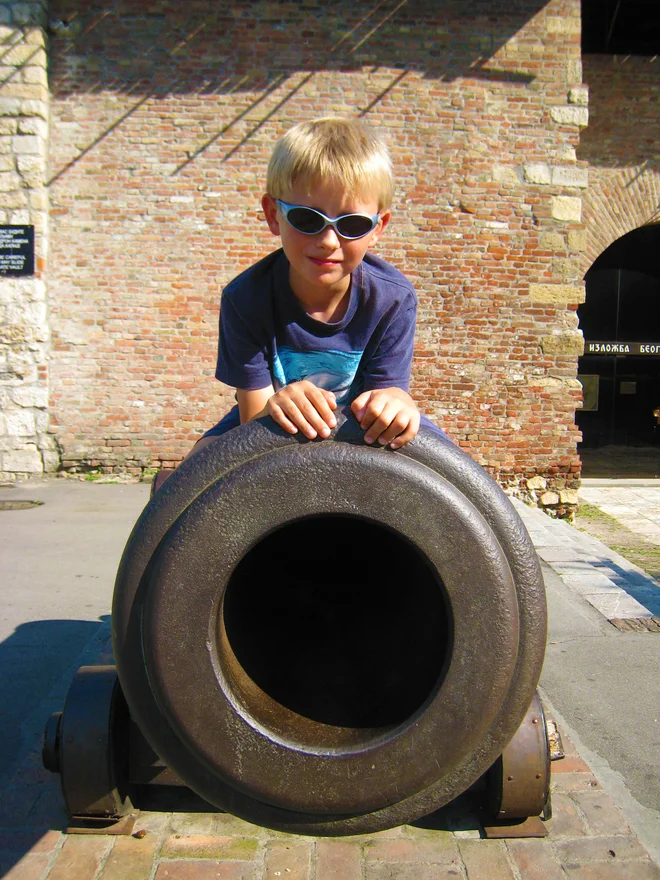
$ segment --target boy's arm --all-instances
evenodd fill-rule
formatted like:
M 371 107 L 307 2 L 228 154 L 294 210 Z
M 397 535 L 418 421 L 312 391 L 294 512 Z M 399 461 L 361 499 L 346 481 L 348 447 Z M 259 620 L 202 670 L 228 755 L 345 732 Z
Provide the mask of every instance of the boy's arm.
M 351 409 L 358 420 L 362 429 L 366 431 L 365 442 L 369 444 L 376 442 L 383 446 L 389 445 L 394 451 L 412 440 L 418 432 L 420 423 L 420 413 L 412 397 L 405 391 L 395 386 L 363 392 L 351 402 Z
M 288 384 L 275 393 L 272 386 L 256 390 L 245 390 L 237 389 L 237 395 L 241 424 L 263 415 L 269 415 L 288 433 L 295 434 L 300 430 L 309 439 L 314 439 L 318 436 L 326 438 L 337 423 L 332 411 L 337 407 L 335 396 L 332 392 L 320 388 L 306 380 Z
M 357 396 L 351 403 L 351 408 L 365 433 L 365 442 L 369 444 L 375 443 L 397 449 L 411 441 L 419 431 L 420 415 L 417 406 L 407 391 L 413 355 L 416 315 L 416 299 L 411 288 L 410 294 L 390 320 L 374 351 L 366 362 L 363 377 L 363 387 L 368 389 Z
M 261 415 L 270 397 L 275 393 L 272 385 L 260 389 L 252 390 L 237 389 L 236 394 L 240 417 L 240 423 L 244 424 Z

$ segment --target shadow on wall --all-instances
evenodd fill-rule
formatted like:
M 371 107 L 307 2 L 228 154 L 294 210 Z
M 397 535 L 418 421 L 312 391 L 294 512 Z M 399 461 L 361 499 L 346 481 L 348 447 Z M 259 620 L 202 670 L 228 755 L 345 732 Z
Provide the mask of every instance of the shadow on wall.
M 411 72 L 448 82 L 463 78 L 528 85 L 536 76 L 511 57 L 493 59 L 498 50 L 547 5 L 547 0 L 513 0 L 495 5 L 487 0 L 473 2 L 386 0 L 364 4 L 341 0 L 330 7 L 314 0 L 299 5 L 267 2 L 185 3 L 181 0 L 158 4 L 158 11 L 145 11 L 141 0 L 121 0 L 111 5 L 104 0 L 54 0 L 50 5 L 50 77 L 53 96 L 60 99 L 72 94 L 114 91 L 135 96 L 137 102 L 80 155 L 84 155 L 151 98 L 188 93 L 233 96 L 246 92 L 246 105 L 178 168 L 177 172 L 237 124 L 249 119 L 248 132 L 222 158 L 226 161 L 288 102 L 324 71 L 377 71 L 385 76 L 385 84 L 355 111 L 363 116 Z M 275 106 L 259 107 L 275 91 L 281 96 Z M 78 156 L 53 176 L 52 183 L 82 156 Z
M 607 168 L 638 168 L 638 174 L 649 171 L 660 173 L 660 160 L 657 147 L 660 137 L 660 57 L 598 55 L 583 55 L 583 80 L 589 87 L 589 125 L 581 134 L 577 157 L 593 166 Z

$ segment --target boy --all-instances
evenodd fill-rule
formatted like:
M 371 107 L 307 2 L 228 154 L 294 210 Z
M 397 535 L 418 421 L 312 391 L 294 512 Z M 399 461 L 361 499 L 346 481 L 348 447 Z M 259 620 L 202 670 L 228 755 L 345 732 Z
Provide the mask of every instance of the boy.
M 216 378 L 236 388 L 237 405 L 196 443 L 189 457 L 217 436 L 253 419 L 269 414 L 289 434 L 301 433 L 309 439 L 326 438 L 336 423 L 334 409 L 348 403 L 365 433 L 365 442 L 397 449 L 415 438 L 421 421 L 446 438 L 445 433 L 421 414 L 407 391 L 412 360 L 417 300 L 411 284 L 398 270 L 366 251 L 377 242 L 388 224 L 394 187 L 390 156 L 384 143 L 375 132 L 359 120 L 330 117 L 294 126 L 276 143 L 268 168 L 267 191 L 261 202 L 270 231 L 281 238 L 282 247 L 236 277 L 223 291 Z M 152 493 L 167 479 L 172 470 L 161 470 L 153 484 Z
M 366 251 L 378 242 L 389 221 L 394 186 L 388 149 L 374 131 L 356 119 L 324 118 L 295 126 L 277 142 L 267 169 L 267 191 L 261 202 L 270 231 L 281 238 L 282 247 L 238 276 L 223 290 L 216 378 L 236 388 L 237 406 L 199 440 L 195 452 L 212 438 L 240 424 L 268 414 L 286 431 L 312 439 L 327 437 L 336 423 L 333 412 L 338 405 L 349 404 L 365 433 L 365 441 L 398 449 L 417 435 L 421 414 L 408 392 L 415 326 L 416 297 L 412 286 L 398 270 Z

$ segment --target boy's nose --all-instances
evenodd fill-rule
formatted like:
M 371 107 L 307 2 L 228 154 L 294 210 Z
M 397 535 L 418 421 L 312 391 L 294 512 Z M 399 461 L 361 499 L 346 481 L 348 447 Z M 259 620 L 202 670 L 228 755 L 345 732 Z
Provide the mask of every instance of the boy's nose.
M 339 237 L 335 230 L 332 226 L 328 226 L 318 234 L 318 240 L 320 244 L 329 249 L 335 249 L 340 247 L 341 242 Z

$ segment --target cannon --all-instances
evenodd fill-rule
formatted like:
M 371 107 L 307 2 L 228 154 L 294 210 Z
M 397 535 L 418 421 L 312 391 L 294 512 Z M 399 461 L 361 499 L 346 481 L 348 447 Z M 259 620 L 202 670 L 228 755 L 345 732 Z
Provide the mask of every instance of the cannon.
M 130 810 L 133 787 L 152 781 L 186 786 L 217 808 L 273 829 L 312 835 L 342 835 L 375 831 L 424 818 L 485 779 L 489 813 L 495 820 L 521 820 L 548 810 L 550 767 L 545 721 L 536 690 L 544 655 L 546 632 L 545 594 L 539 564 L 528 534 L 506 495 L 480 466 L 453 444 L 423 426 L 415 440 L 398 451 L 368 447 L 350 410 L 343 410 L 330 439 L 311 441 L 284 433 L 265 417 L 225 434 L 182 463 L 145 507 L 129 538 L 117 573 L 112 612 L 114 667 L 82 668 L 74 680 L 62 712 L 49 719 L 44 740 L 44 764 L 60 773 L 65 802 L 73 816 L 94 818 L 120 817 Z

